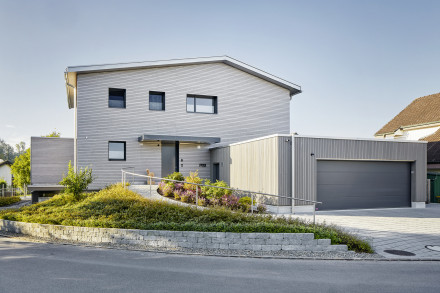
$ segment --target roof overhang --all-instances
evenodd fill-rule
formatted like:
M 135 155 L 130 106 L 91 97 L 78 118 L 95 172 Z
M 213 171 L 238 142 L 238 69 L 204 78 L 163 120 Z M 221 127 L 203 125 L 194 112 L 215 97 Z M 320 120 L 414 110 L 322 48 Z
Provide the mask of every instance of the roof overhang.
M 219 143 L 221 139 L 218 137 L 208 137 L 186 136 L 178 136 L 162 135 L 158 135 L 144 134 L 138 138 L 139 143 L 140 142 L 162 141 L 169 141 L 173 142 L 177 141 L 182 142 L 196 143 L 203 144 L 210 144 Z
M 69 108 L 74 107 L 74 88 L 76 88 L 76 75 L 82 73 L 89 73 L 115 71 L 163 67 L 189 65 L 216 63 L 222 63 L 226 64 L 277 85 L 288 90 L 291 97 L 302 92 L 300 86 L 263 71 L 240 61 L 227 56 L 215 56 L 213 57 L 206 57 L 182 59 L 138 62 L 109 64 L 78 66 L 73 66 L 67 67 L 65 74 L 66 86 Z

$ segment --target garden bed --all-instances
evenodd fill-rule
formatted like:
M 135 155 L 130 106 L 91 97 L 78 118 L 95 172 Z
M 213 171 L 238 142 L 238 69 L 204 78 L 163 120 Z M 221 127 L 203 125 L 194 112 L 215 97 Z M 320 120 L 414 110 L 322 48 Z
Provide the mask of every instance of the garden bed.
M 361 252 L 372 252 L 370 245 L 366 242 L 352 235 L 330 226 L 320 224 L 315 227 L 311 224 L 297 219 L 277 218 L 267 215 L 253 215 L 239 211 L 232 211 L 223 207 L 218 207 L 202 209 L 177 205 L 161 201 L 147 199 L 131 191 L 118 184 L 94 193 L 83 193 L 80 199 L 76 199 L 70 194 L 60 194 L 47 201 L 18 209 L 1 211 L 0 218 L 14 221 L 71 226 L 155 230 L 186 231 L 218 232 L 257 233 L 314 233 L 315 239 L 331 239 L 332 244 L 346 244 L 350 250 Z
M 19 200 L 21 200 L 19 196 L 12 196 L 8 197 L 0 197 L 0 207 L 11 205 L 21 201 Z

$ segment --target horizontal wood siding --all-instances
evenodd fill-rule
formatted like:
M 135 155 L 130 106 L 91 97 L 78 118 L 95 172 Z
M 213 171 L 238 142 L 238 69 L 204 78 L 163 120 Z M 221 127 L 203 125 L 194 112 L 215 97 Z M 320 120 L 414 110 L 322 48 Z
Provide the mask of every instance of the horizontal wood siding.
M 192 172 L 198 171 L 198 173 L 201 178 L 210 179 L 210 156 L 209 151 L 206 147 L 206 145 L 202 145 L 199 149 L 197 144 L 181 143 L 179 147 L 179 153 L 180 165 L 179 169 L 181 173 L 185 176 L 189 176 L 189 173 Z M 201 167 L 200 164 L 205 164 L 205 167 Z
M 71 161 L 73 166 L 74 154 L 74 140 L 71 138 L 57 138 L 35 137 L 31 137 L 31 184 L 57 184 L 63 179 L 63 174 L 67 174 L 69 161 Z
M 135 171 L 143 171 L 148 168 L 157 174 L 161 174 L 160 153 L 160 142 L 140 143 L 136 140 L 143 134 L 179 135 L 220 137 L 222 142 L 233 142 L 272 134 L 289 132 L 289 120 L 290 98 L 287 90 L 227 65 L 215 63 L 211 64 L 168 67 L 109 72 L 78 74 L 77 93 L 77 162 L 79 167 L 92 166 L 97 179 L 91 188 L 101 188 L 108 184 L 119 181 L 121 176 L 120 169 L 124 167 L 135 167 Z M 186 98 L 187 94 L 218 96 L 218 114 L 186 113 Z M 127 161 L 108 161 L 108 144 L 110 140 L 127 141 Z M 126 88 L 126 109 L 108 108 L 108 88 Z M 149 111 L 149 91 L 165 92 L 165 111 Z M 206 153 L 201 157 L 206 160 Z

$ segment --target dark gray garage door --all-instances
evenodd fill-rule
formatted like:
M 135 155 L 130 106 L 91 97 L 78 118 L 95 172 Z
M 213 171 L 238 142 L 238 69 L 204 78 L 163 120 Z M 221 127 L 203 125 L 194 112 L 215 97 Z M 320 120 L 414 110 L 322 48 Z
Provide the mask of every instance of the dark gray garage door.
M 355 161 L 318 161 L 317 166 L 317 199 L 324 203 L 317 206 L 319 210 L 351 209 L 376 208 L 406 207 L 410 206 L 410 163 L 402 162 L 377 162 Z

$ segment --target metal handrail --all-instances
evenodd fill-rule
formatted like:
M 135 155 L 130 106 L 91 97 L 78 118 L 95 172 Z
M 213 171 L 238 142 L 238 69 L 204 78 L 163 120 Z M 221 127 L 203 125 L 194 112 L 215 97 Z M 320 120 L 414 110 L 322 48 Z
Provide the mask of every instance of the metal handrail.
M 267 196 L 271 196 L 279 198 L 286 198 L 294 200 L 297 200 L 305 202 L 309 202 L 313 204 L 313 222 L 315 226 L 316 204 L 322 204 L 322 202 L 291 197 L 266 193 L 246 190 L 235 188 L 231 188 L 209 185 L 201 183 L 196 183 L 171 179 L 140 174 L 130 172 L 123 170 L 127 168 L 121 169 L 124 189 L 126 185 L 125 174 L 130 174 L 130 175 L 142 177 L 150 179 L 166 180 L 168 181 L 181 183 L 185 183 L 193 185 L 210 187 L 217 188 L 234 191 L 238 191 L 251 194 L 251 213 L 253 213 L 254 200 L 253 193 Z M 198 188 L 196 188 L 196 204 L 198 207 Z M 150 183 L 150 195 L 151 193 L 151 185 Z

